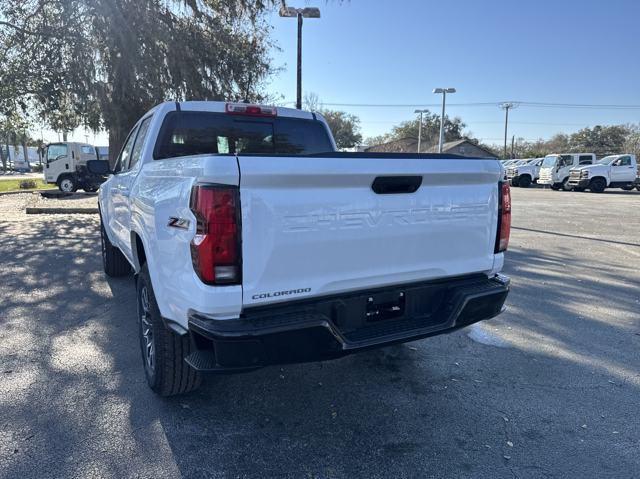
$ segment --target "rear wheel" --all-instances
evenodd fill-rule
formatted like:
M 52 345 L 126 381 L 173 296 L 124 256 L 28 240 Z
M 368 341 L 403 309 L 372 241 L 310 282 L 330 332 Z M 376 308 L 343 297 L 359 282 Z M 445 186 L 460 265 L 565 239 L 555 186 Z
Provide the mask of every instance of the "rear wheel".
M 561 187 L 563 191 L 570 191 L 574 188 L 568 182 L 568 178 L 565 178 L 563 182 L 562 183 Z
M 523 188 L 528 188 L 531 184 L 531 178 L 528 176 L 526 175 L 519 178 L 519 186 Z
M 573 191 L 582 192 L 586 191 L 584 187 L 575 187 L 574 186 Z
M 556 191 L 560 190 L 560 185 L 558 184 L 552 184 L 551 187 L 552 190 Z
M 510 185 L 514 187 L 516 187 L 520 186 L 518 178 L 512 178 L 510 181 Z
M 136 282 L 138 304 L 139 332 L 140 344 L 146 379 L 148 384 L 153 391 L 162 396 L 169 396 L 188 392 L 197 388 L 202 383 L 202 375 L 189 366 L 184 360 L 191 353 L 191 342 L 188 334 L 180 336 L 166 328 L 162 320 L 152 287 L 146 262 L 141 270 Z
M 593 178 L 595 179 L 591 180 L 589 188 L 591 192 L 599 193 L 603 192 L 606 188 L 606 180 L 603 178 Z
M 632 191 L 634 189 L 634 185 L 630 184 L 631 185 L 627 185 L 620 187 L 625 191 Z
M 111 277 L 120 277 L 129 274 L 130 270 L 130 265 L 120 250 L 112 244 L 107 235 L 101 220 L 100 226 L 101 238 L 101 249 L 104 273 Z
M 59 180 L 58 185 L 60 191 L 67 193 L 71 193 L 76 191 L 77 190 L 77 186 L 75 182 L 72 177 L 68 176 L 65 176 Z

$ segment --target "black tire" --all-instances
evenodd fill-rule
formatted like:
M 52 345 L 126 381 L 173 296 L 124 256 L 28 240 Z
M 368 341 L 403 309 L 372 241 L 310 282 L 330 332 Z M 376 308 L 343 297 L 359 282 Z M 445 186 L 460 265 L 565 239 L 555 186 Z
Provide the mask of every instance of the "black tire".
M 568 178 L 565 178 L 561 185 L 562 190 L 565 191 L 570 191 L 574 188 L 568 182 Z
M 137 304 L 140 345 L 145 374 L 149 387 L 156 393 L 162 396 L 169 396 L 186 393 L 195 390 L 202 383 L 202 375 L 187 364 L 184 360 L 192 351 L 190 338 L 188 334 L 181 336 L 166 328 L 162 320 L 153 290 L 146 262 L 142 268 L 136 282 L 137 294 Z
M 585 190 L 585 188 L 583 187 L 575 187 L 574 186 L 573 191 L 580 192 L 584 192 Z
M 527 175 L 523 176 L 522 175 L 519 179 L 519 186 L 523 188 L 528 188 L 531 184 L 531 178 Z
M 635 188 L 634 187 L 633 185 L 626 185 L 621 187 L 621 189 L 625 191 L 631 191 Z
M 510 184 L 512 187 L 516 187 L 520 186 L 519 183 L 519 179 L 515 178 L 513 178 L 510 180 Z
M 606 180 L 603 178 L 599 177 L 592 180 L 591 181 L 589 187 L 590 191 L 596 193 L 602 193 L 606 188 Z
M 106 275 L 112 277 L 120 277 L 128 275 L 131 269 L 129 263 L 120 250 L 111 243 L 104 228 L 101 217 L 100 227 L 101 239 L 101 249 L 103 265 L 103 268 Z
M 78 187 L 76 182 L 72 176 L 66 175 L 61 177 L 58 181 L 58 186 L 59 190 L 65 193 L 71 193 L 77 191 Z
M 88 186 L 83 188 L 85 192 L 89 192 L 92 193 L 98 191 L 99 187 L 100 186 Z
M 552 184 L 551 187 L 552 190 L 556 191 L 560 190 L 560 185 L 558 184 Z

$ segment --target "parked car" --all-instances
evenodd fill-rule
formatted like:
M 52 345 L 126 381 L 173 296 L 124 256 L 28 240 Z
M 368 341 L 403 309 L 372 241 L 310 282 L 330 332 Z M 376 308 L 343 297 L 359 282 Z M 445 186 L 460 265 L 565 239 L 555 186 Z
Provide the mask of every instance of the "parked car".
M 573 187 L 568 183 L 570 171 L 572 168 L 584 165 L 590 165 L 596 162 L 596 156 L 592 153 L 571 153 L 567 154 L 557 154 L 547 155 L 542 162 L 540 169 L 540 175 L 538 183 L 544 185 L 549 185 L 552 189 L 570 191 Z
M 544 159 L 545 158 L 535 158 L 533 159 L 523 160 L 523 162 L 508 167 L 506 171 L 507 178 L 512 186 L 518 186 L 526 188 L 538 181 L 539 177 L 540 168 Z
M 285 108 L 218 102 L 174 102 L 158 105 L 136 123 L 120 152 L 113 172 L 99 192 L 103 265 L 107 276 L 122 276 L 134 271 L 136 279 L 139 337 L 146 379 L 153 390 L 165 396 L 195 389 L 203 372 L 239 372 L 274 364 L 332 359 L 357 351 L 449 332 L 499 314 L 509 290 L 509 280 L 500 274 L 509 238 L 511 211 L 509 184 L 501 181 L 502 169 L 493 159 L 470 159 L 453 155 L 337 152 L 330 130 L 320 114 Z M 96 173 L 107 173 L 107 162 L 89 161 L 89 168 Z
M 48 144 L 45 149 L 45 155 L 44 180 L 50 184 L 56 184 L 62 192 L 74 192 L 78 189 L 83 189 L 88 192 L 95 192 L 106 178 L 101 175 L 96 175 L 89 172 L 86 166 L 88 161 L 98 160 L 98 153 L 92 145 L 82 143 L 66 142 Z
M 602 192 L 607 188 L 620 188 L 627 191 L 631 190 L 635 187 L 640 189 L 640 180 L 638 180 L 638 166 L 635 155 L 627 154 L 607 156 L 599 160 L 593 165 L 579 167 L 571 169 L 568 183 L 572 186 L 574 190 L 583 191 L 588 188 L 592 192 Z

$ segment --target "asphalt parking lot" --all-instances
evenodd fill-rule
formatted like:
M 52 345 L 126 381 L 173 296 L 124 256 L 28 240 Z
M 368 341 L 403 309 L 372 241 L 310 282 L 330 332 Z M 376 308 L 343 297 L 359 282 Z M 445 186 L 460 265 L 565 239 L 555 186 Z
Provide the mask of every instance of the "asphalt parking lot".
M 145 384 L 136 334 L 133 279 L 107 279 L 101 271 L 97 215 L 25 215 L 14 198 L 0 197 L 0 478 L 121 478 L 288 477 L 301 478 L 383 477 L 528 478 L 557 477 L 640 478 L 640 192 L 579 193 L 513 189 L 514 229 L 505 272 L 513 278 L 507 312 L 493 320 L 455 333 L 329 362 L 269 368 L 246 374 L 213 378 L 192 395 L 167 399 L 157 398 Z

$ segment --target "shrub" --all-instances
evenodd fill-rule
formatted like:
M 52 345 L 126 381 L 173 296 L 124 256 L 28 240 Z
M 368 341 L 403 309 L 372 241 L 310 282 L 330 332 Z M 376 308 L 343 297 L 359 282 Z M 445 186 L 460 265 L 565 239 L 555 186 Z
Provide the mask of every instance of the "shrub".
M 36 165 L 32 165 L 31 168 L 32 172 L 42 172 L 43 170 L 43 165 L 41 164 L 34 164 Z
M 19 184 L 19 188 L 22 189 L 33 189 L 37 188 L 37 184 L 35 180 L 27 179 L 29 180 L 21 180 Z

